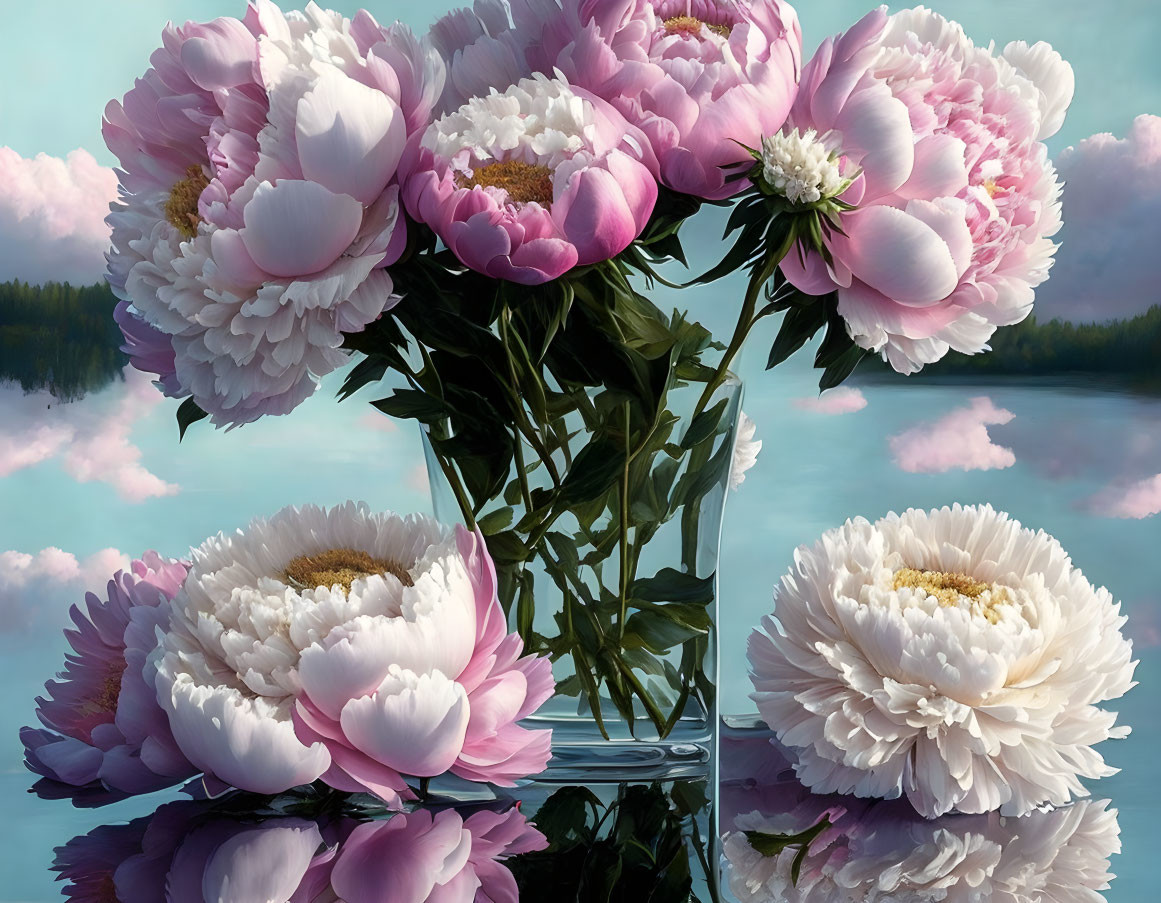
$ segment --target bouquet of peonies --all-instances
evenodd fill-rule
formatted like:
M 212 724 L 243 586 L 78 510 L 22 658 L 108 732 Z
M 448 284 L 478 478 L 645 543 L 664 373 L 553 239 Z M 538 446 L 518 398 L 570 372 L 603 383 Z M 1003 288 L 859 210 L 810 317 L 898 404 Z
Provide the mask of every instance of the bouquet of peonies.
M 1052 262 L 1061 188 L 1042 142 L 1059 128 L 1072 94 L 1071 68 L 1046 44 L 977 48 L 957 25 L 926 9 L 872 12 L 803 63 L 798 18 L 785 0 L 484 0 L 442 18 L 424 38 L 359 11 L 351 20 L 310 3 L 301 14 L 253 0 L 242 18 L 167 27 L 145 75 L 106 111 L 104 137 L 121 164 L 108 273 L 128 353 L 179 406 L 180 430 L 203 418 L 230 428 L 295 409 L 328 373 L 348 364 L 342 397 L 387 380 L 392 390 L 372 403 L 385 414 L 419 422 L 442 521 L 463 521 L 455 533 L 429 520 L 372 514 L 359 507 L 290 510 L 203 545 L 188 564 L 147 557 L 77 618 L 76 658 L 39 712 L 48 730 L 25 731 L 30 767 L 65 782 L 134 793 L 203 773 L 206 784 L 273 793 L 316 779 L 399 803 L 413 793 L 406 779 L 444 773 L 502 784 L 544 768 L 550 734 L 517 725 L 555 694 L 609 735 L 613 717 L 632 735 L 664 740 L 684 721 L 711 732 L 716 719 L 716 547 L 724 498 L 758 450 L 730 367 L 757 321 L 781 314 L 768 365 L 778 365 L 825 328 L 815 359 L 823 389 L 840 383 L 869 352 L 908 374 L 950 352 L 980 353 L 996 328 L 1025 318 Z M 682 311 L 665 312 L 642 293 L 658 282 L 677 287 L 684 225 L 706 205 L 729 208 L 723 259 L 686 287 L 745 272 L 735 329 L 722 342 Z M 769 689 L 771 712 L 819 755 L 803 761 L 831 790 L 853 782 L 794 693 Z M 913 791 L 933 811 L 964 799 L 996 804 L 1008 799 L 982 778 L 961 794 L 940 783 Z M 873 789 L 889 788 L 903 729 L 883 715 Z M 910 705 L 936 721 L 925 699 L 882 704 L 911 731 Z M 786 643 L 803 642 L 825 626 L 808 617 Z M 1065 776 L 1048 788 L 1053 799 L 1076 781 Z M 963 787 L 964 756 L 947 752 Z
M 135 364 L 181 402 L 180 428 L 206 416 L 229 428 L 291 410 L 354 356 L 341 395 L 390 379 L 394 391 L 372 403 L 385 414 L 420 422 L 431 469 L 464 523 L 483 532 L 498 569 L 500 603 L 527 645 L 557 663 L 558 694 L 577 696 L 605 733 L 604 714 L 663 739 L 685 718 L 713 713 L 716 537 L 736 439 L 739 387 L 729 368 L 756 321 L 783 315 L 768 361 L 776 366 L 826 327 L 816 358 L 823 388 L 839 384 L 870 351 L 908 374 L 950 352 L 980 353 L 995 328 L 1024 319 L 1052 261 L 1061 186 L 1041 142 L 1059 128 L 1073 91 L 1070 67 L 1045 44 L 977 48 L 955 24 L 926 9 L 871 13 L 804 62 L 797 15 L 785 0 L 483 0 L 440 19 L 422 39 L 400 24 L 383 27 L 365 10 L 350 20 L 310 3 L 303 13 L 284 13 L 268 0 L 253 0 L 244 17 L 168 28 L 145 76 L 106 111 L 105 140 L 121 162 L 121 201 L 113 208 L 109 281 L 122 300 L 117 315 Z M 744 269 L 749 277 L 731 338 L 721 343 L 683 312 L 666 313 L 641 293 L 685 261 L 680 229 L 705 205 L 729 206 L 730 251 L 692 286 Z

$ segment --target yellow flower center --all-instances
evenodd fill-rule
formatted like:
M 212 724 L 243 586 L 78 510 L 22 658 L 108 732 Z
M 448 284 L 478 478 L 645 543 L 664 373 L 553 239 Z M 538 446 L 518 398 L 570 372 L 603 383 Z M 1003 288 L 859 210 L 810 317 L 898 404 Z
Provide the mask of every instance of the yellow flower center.
M 732 28 L 725 24 L 713 24 L 705 22 L 691 15 L 678 15 L 664 20 L 663 24 L 667 34 L 674 35 L 681 35 L 691 37 L 700 37 L 703 27 L 716 34 L 728 38 Z
M 174 185 L 164 207 L 165 219 L 172 225 L 188 240 L 196 236 L 200 218 L 198 214 L 198 201 L 201 194 L 210 182 L 201 166 L 190 166 L 186 172 L 186 177 Z
M 364 551 L 346 548 L 323 551 L 317 555 L 295 557 L 286 567 L 284 576 L 289 583 L 297 588 L 308 589 L 338 585 L 349 593 L 355 580 L 378 574 L 393 574 L 404 586 L 413 586 L 413 580 L 405 568 L 397 562 L 375 558 Z
M 462 188 L 491 187 L 503 189 L 513 203 L 522 204 L 535 202 L 547 208 L 551 205 L 553 198 L 552 172 L 548 167 L 514 160 L 493 163 L 477 168 L 470 178 L 461 174 L 457 179 L 457 184 Z
M 941 606 L 966 608 L 993 623 L 997 623 L 1001 616 L 996 607 L 1009 601 L 1006 589 L 976 580 L 966 574 L 902 568 L 894 574 L 893 589 L 910 588 L 920 590 L 935 598 Z
M 989 197 L 994 198 L 1000 189 L 995 179 L 988 178 L 983 182 L 983 186 Z

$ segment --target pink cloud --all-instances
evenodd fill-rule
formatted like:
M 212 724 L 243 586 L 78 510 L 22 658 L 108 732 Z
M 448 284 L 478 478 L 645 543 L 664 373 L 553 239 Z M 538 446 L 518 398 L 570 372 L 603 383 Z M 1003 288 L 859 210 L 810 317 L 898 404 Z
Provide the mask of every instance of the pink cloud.
M 394 419 L 377 411 L 372 410 L 364 413 L 359 417 L 358 421 L 359 425 L 369 429 L 385 432 L 396 432 L 398 429 L 398 424 Z
M 1161 117 L 1143 114 L 1135 119 L 1126 138 L 1120 139 L 1108 132 L 1094 135 L 1059 153 L 1056 163 L 1066 185 L 1063 196 L 1064 227 L 1058 238 L 1063 244 L 1048 282 L 1037 290 L 1036 315 L 1043 320 L 1058 318 L 1080 323 L 1135 316 L 1158 303 L 1157 285 L 1161 284 L 1161 259 L 1156 252 L 1161 243 L 1161 217 L 1156 216 L 1161 204 Z
M 83 402 L 59 403 L 47 392 L 22 393 L 18 386 L 0 384 L 0 422 L 13 425 L 0 434 L 0 478 L 57 457 L 66 473 L 79 482 L 99 481 L 111 485 L 125 501 L 140 502 L 148 498 L 176 494 L 181 488 L 154 475 L 141 463 L 142 451 L 129 440 L 137 421 L 161 402 L 162 396 L 151 386 L 148 376 L 126 366 L 125 382 Z M 102 396 L 114 399 L 111 406 Z
M 34 554 L 11 550 L 0 552 L 0 632 L 11 632 L 26 629 L 43 613 L 50 613 L 54 607 L 61 616 L 71 601 L 79 601 L 86 591 L 99 592 L 116 571 L 129 566 L 130 557 L 113 548 L 105 548 L 80 561 L 73 554 L 54 547 L 48 547 Z
M 1161 473 L 1125 486 L 1113 486 L 1097 494 L 1090 501 L 1090 507 L 1095 513 L 1108 517 L 1128 519 L 1142 519 L 1161 513 Z
M 953 410 L 936 421 L 921 423 L 888 439 L 897 466 L 906 472 L 919 473 L 943 473 L 954 469 L 969 470 L 1003 469 L 1012 466 L 1016 460 L 1013 450 L 996 444 L 989 437 L 987 426 L 1008 424 L 1015 416 L 1012 412 L 998 407 L 987 397 L 975 397 L 967 406 Z
M 18 279 L 30 282 L 67 281 L 77 284 L 90 284 L 101 280 L 105 269 L 104 254 L 109 242 L 109 230 L 103 221 L 116 197 L 117 179 L 112 169 L 99 165 L 93 156 L 83 149 L 73 150 L 64 160 L 41 153 L 27 160 L 8 147 L 0 147 L 0 282 Z
M 1135 651 L 1151 650 L 1161 648 L 1161 602 L 1155 599 L 1143 599 L 1127 610 L 1128 618 L 1125 628 L 1125 632 L 1133 642 Z
M 421 463 L 413 466 L 408 473 L 406 479 L 406 483 L 408 487 L 418 492 L 427 493 L 430 491 L 430 485 L 428 472 L 426 466 Z
M 797 398 L 792 400 L 793 406 L 799 409 L 827 415 L 839 415 L 859 411 L 867 406 L 867 401 L 860 389 L 848 387 L 839 387 L 827 390 L 816 397 Z

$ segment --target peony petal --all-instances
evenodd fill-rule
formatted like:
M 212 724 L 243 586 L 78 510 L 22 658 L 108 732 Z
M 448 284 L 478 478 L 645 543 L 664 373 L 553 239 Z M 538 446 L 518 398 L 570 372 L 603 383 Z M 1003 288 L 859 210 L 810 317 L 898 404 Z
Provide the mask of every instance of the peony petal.
M 470 709 L 467 694 L 459 684 L 439 673 L 419 675 L 394 668 L 373 695 L 352 700 L 343 709 L 340 720 L 344 734 L 356 749 L 402 773 L 420 776 L 440 775 L 451 766 L 462 749 L 469 721 Z
M 331 876 L 331 888 L 346 903 L 425 903 L 436 884 L 448 882 L 467 865 L 471 847 L 471 834 L 464 829 L 462 818 L 453 810 L 445 810 L 433 816 L 428 810 L 420 810 L 395 816 L 386 821 L 364 822 L 353 830 L 342 847 Z
M 553 204 L 552 213 L 567 240 L 577 248 L 577 265 L 586 265 L 610 259 L 628 246 L 637 235 L 636 218 L 616 178 L 608 170 L 592 167 L 575 173 L 562 194 Z
M 843 223 L 847 235 L 833 234 L 831 240 L 831 251 L 861 280 L 897 303 L 920 307 L 931 305 L 947 297 L 958 284 L 959 274 L 948 245 L 935 230 L 916 217 L 892 207 L 874 206 L 844 216 Z
M 293 277 L 319 272 L 334 262 L 356 237 L 362 223 L 363 207 L 355 198 L 345 194 L 337 194 L 317 183 L 295 180 L 282 180 L 276 184 L 262 183 L 244 210 L 245 227 L 240 232 L 246 248 L 256 265 L 274 276 Z
M 312 822 L 289 819 L 268 824 L 234 835 L 219 846 L 206 863 L 202 884 L 203 900 L 221 903 L 257 903 L 261 901 L 286 901 L 293 895 L 323 840 L 317 826 Z
M 195 685 L 187 679 L 178 679 L 170 693 L 159 679 L 160 700 L 168 712 L 175 739 L 188 758 L 198 767 L 232 786 L 253 792 L 274 794 L 313 781 L 330 766 L 330 757 L 322 744 L 303 745 L 296 737 L 290 718 L 262 698 L 248 698 L 228 687 L 209 688 Z
M 968 173 L 965 161 L 965 145 L 961 139 L 947 134 L 938 134 L 925 137 L 915 145 L 914 167 L 907 181 L 897 192 L 900 197 L 930 200 L 941 197 L 955 197 L 968 185 Z
M 809 295 L 824 295 L 833 291 L 838 287 L 830 274 L 825 261 L 819 253 L 813 250 L 803 252 L 800 245 L 796 245 L 779 264 L 782 273 L 792 285 Z
M 856 159 L 866 178 L 865 202 L 893 193 L 910 178 L 914 161 L 914 136 L 906 105 L 894 96 L 885 84 L 875 84 L 857 92 L 849 99 L 837 118 L 835 126 L 842 134 L 843 153 Z
M 365 205 L 371 205 L 383 191 L 398 166 L 406 139 L 405 118 L 396 103 L 384 93 L 345 76 L 333 69 L 327 69 L 298 103 L 295 136 L 304 178 L 319 182 L 333 192 L 350 195 Z

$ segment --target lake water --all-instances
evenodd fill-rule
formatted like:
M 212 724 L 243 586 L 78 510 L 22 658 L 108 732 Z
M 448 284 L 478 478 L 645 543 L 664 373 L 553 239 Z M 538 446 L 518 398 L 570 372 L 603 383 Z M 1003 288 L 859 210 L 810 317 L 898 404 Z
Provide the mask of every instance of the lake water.
M 760 331 L 741 369 L 748 388 L 745 405 L 765 445 L 757 465 L 728 504 L 722 551 L 722 710 L 752 712 L 744 656 L 746 634 L 771 607 L 771 588 L 790 562 L 793 548 L 856 514 L 874 519 L 893 509 L 987 502 L 1057 536 L 1092 582 L 1106 585 L 1124 604 L 1139 659 L 1137 688 L 1119 706 L 1132 736 L 1103 746 L 1105 757 L 1124 771 L 1093 788 L 1119 810 L 1124 852 L 1112 860 L 1116 878 L 1106 899 L 1119 903 L 1156 900 L 1153 854 L 1161 796 L 1154 766 L 1161 737 L 1157 688 L 1161 686 L 1161 516 L 1127 520 L 1108 516 L 1110 491 L 1161 472 L 1161 401 L 1101 387 L 1030 381 L 985 385 L 903 383 L 902 378 L 856 383 L 867 403 L 863 409 L 835 416 L 802 407 L 817 391 L 805 355 L 769 374 L 761 369 L 769 331 Z M 171 403 L 122 382 L 69 406 L 0 386 L 0 475 L 0 549 L 34 554 L 53 546 L 75 555 L 83 571 L 87 558 L 109 546 L 134 555 L 149 547 L 176 556 L 217 530 L 230 530 L 287 504 L 360 498 L 379 508 L 426 510 L 428 501 L 417 436 L 408 425 L 394 426 L 365 403 L 373 394 L 338 405 L 332 397 L 339 380 L 330 378 L 319 394 L 293 415 L 222 434 L 198 423 L 179 446 Z M 157 801 L 143 798 L 94 812 L 26 794 L 31 779 L 22 767 L 17 728 L 33 721 L 33 698 L 61 663 L 66 605 L 81 598 L 77 581 L 40 579 L 22 584 L 0 574 L 0 793 L 5 801 L 0 850 L 0 903 L 40 903 L 60 898 L 48 869 L 53 848 L 96 825 L 143 814 Z M 912 436 L 933 435 L 956 456 L 1007 464 L 999 469 L 921 473 L 907 457 L 897 460 L 889 438 L 910 430 Z M 1009 421 L 988 427 L 994 450 L 979 430 L 932 426 L 954 410 L 971 406 L 981 418 Z M 34 449 L 19 460 L 4 440 Z

